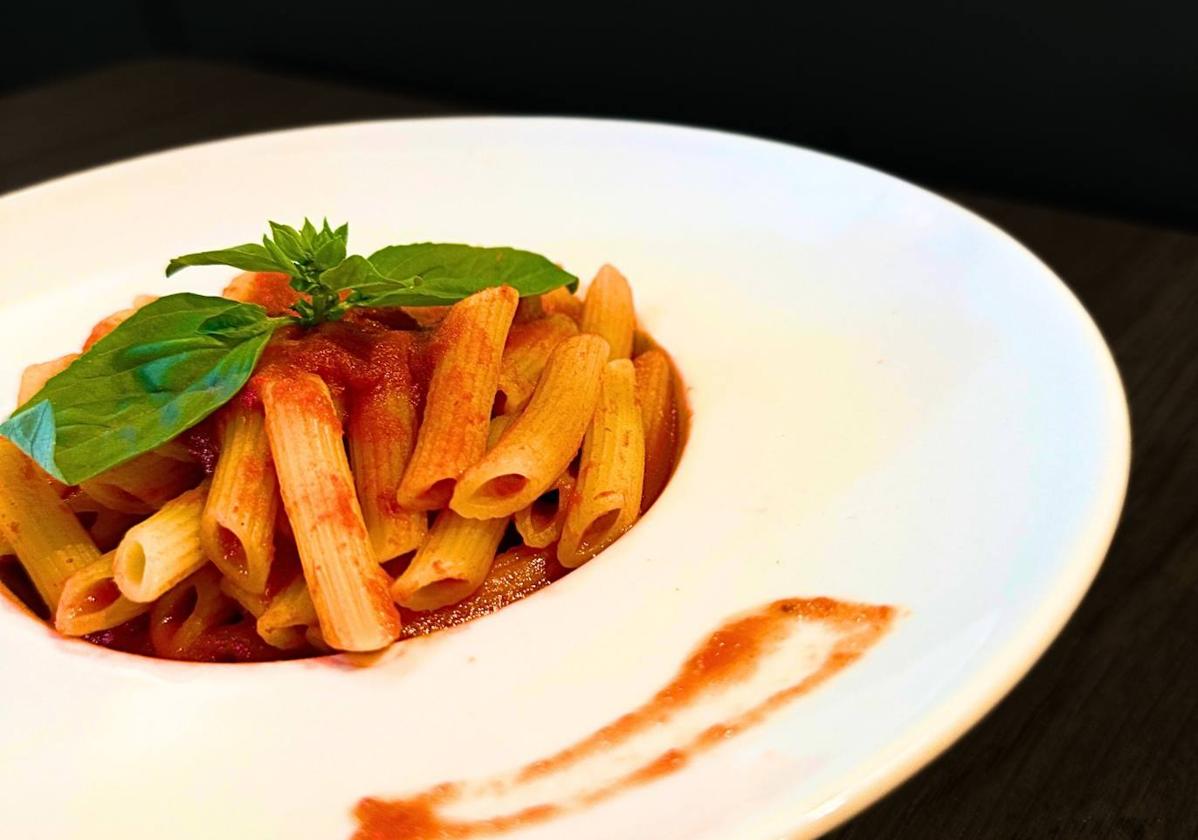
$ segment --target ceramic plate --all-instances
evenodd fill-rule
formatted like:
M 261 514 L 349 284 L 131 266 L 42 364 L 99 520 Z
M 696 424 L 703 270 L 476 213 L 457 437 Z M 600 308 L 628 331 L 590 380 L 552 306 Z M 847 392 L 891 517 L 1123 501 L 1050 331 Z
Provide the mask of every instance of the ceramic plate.
M 370 669 L 334 658 L 243 667 L 148 661 L 61 639 L 0 602 L 1 821 L 8 837 L 347 838 L 357 829 L 353 810 L 362 797 L 409 798 L 442 781 L 466 783 L 408 815 L 413 837 L 421 819 L 455 820 L 480 837 L 501 826 L 522 837 L 772 838 L 814 836 L 860 810 L 935 756 L 1002 697 L 1053 639 L 1090 583 L 1113 534 L 1126 484 L 1130 435 L 1124 398 L 1112 359 L 1093 323 L 1057 277 L 1003 232 L 947 201 L 876 171 L 803 149 L 726 134 L 645 124 L 553 119 L 458 119 L 364 123 L 267 134 L 171 151 L 72 176 L 2 198 L 0 393 L 14 394 L 22 365 L 76 349 L 92 323 L 142 292 L 219 289 L 229 271 L 201 268 L 164 280 L 167 257 L 253 238 L 268 218 L 294 222 L 307 215 L 351 222 L 351 251 L 422 240 L 515 245 L 546 254 L 586 278 L 608 260 L 631 278 L 641 321 L 675 356 L 694 412 L 690 440 L 672 484 L 646 518 L 597 560 L 523 602 L 457 630 L 403 644 Z M 564 750 L 653 698 L 716 627 L 778 599 L 806 599 L 793 628 L 758 663 L 627 738 L 521 776 L 520 768 Z M 818 597 L 895 608 L 889 632 L 862 642 L 859 622 L 820 620 Z

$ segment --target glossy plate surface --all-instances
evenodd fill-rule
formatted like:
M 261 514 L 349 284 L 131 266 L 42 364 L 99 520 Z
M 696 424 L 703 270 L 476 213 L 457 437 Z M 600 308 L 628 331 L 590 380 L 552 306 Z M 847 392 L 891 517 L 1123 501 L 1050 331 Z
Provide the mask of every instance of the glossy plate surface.
M 1092 579 L 1111 538 L 1125 491 L 1130 437 L 1123 393 L 1109 353 L 1085 312 L 1051 271 L 1001 231 L 947 201 L 875 171 L 801 149 L 731 135 L 651 125 L 577 120 L 467 119 L 353 124 L 263 135 L 172 151 L 84 173 L 0 198 L 1 394 L 14 395 L 22 366 L 76 349 L 93 322 L 143 292 L 218 289 L 231 272 L 205 268 L 162 279 L 169 256 L 254 239 L 269 218 L 296 223 L 306 214 L 351 222 L 351 252 L 423 239 L 517 245 L 558 259 L 585 280 L 606 260 L 631 278 L 642 323 L 677 357 L 694 413 L 690 444 L 672 484 L 645 520 L 600 558 L 531 599 L 457 631 L 403 645 L 379 666 L 360 670 L 329 660 L 257 666 L 203 666 L 147 661 L 61 640 L 0 601 L 0 761 L 3 834 L 14 837 L 349 837 L 359 797 L 407 795 L 441 781 L 499 774 L 562 748 L 643 702 L 670 679 L 692 648 L 728 616 L 778 598 L 825 596 L 901 607 L 896 627 L 854 667 L 671 775 L 518 835 L 582 838 L 640 837 L 648 824 L 658 838 L 813 836 L 853 814 L 928 761 L 1001 698 L 1055 636 Z

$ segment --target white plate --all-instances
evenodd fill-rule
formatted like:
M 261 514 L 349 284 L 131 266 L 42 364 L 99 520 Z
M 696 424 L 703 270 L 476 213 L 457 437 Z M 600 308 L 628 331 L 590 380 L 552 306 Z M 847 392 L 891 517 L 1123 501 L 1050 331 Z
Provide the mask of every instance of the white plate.
M 306 214 L 351 221 L 351 251 L 422 239 L 515 245 L 548 254 L 584 276 L 611 260 L 631 278 L 643 322 L 678 359 L 695 413 L 690 444 L 672 486 L 644 522 L 596 561 L 533 598 L 455 632 L 404 645 L 399 656 L 366 671 L 319 662 L 237 667 L 158 663 L 59 640 L 6 605 L 0 607 L 1 824 L 9 837 L 348 837 L 359 796 L 408 794 L 444 780 L 487 777 L 553 752 L 644 701 L 669 679 L 694 645 L 728 615 L 778 597 L 823 595 L 901 606 L 906 616 L 869 654 L 834 680 L 673 774 L 519 836 L 669 838 L 812 836 L 847 818 L 927 762 L 998 701 L 1054 637 L 1092 579 L 1113 533 L 1126 485 L 1130 440 L 1124 398 L 1111 357 L 1083 309 L 1047 267 L 996 228 L 942 199 L 875 171 L 797 148 L 730 135 L 653 125 L 554 119 L 468 119 L 354 124 L 270 134 L 187 148 L 87 172 L 0 199 L 3 357 L 0 392 L 13 394 L 21 366 L 77 347 L 92 322 L 140 291 L 217 288 L 228 272 L 210 268 L 161 279 L 168 256 L 252 239 L 270 218 L 294 222 Z

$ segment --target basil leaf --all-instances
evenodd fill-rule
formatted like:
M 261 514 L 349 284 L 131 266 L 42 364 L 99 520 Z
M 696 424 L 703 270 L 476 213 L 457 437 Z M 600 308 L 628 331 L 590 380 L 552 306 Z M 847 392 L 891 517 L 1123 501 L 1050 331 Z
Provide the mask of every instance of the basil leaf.
M 197 332 L 207 335 L 216 335 L 228 338 L 249 338 L 264 332 L 272 332 L 275 328 L 296 321 L 290 317 L 264 317 L 262 309 L 254 304 L 244 307 L 238 307 L 208 318 L 198 325 Z
M 318 244 L 311 258 L 319 271 L 333 268 L 345 261 L 347 245 L 346 240 L 334 236 Z
M 355 286 L 355 304 L 363 307 L 434 306 L 451 304 L 470 296 L 485 287 L 476 282 L 454 278 L 435 278 L 431 279 L 415 278 L 415 283 L 408 281 L 395 281 L 387 279 Z
M 162 444 L 198 422 L 232 398 L 248 379 L 274 328 L 287 319 L 270 319 L 261 307 L 220 298 L 185 293 L 166 296 L 143 307 L 97 343 L 64 371 L 56 375 L 27 403 L 0 426 L 2 433 L 55 477 L 68 484 L 76 484 Z
M 302 226 L 300 232 L 301 237 L 306 248 L 310 250 L 313 246 L 316 235 L 316 230 L 309 219 L 305 218 Z
M 268 223 L 272 231 L 274 241 L 290 261 L 297 262 L 304 260 L 307 250 L 299 232 L 289 226 L 270 221 Z
M 262 242 L 264 251 L 268 253 L 274 261 L 277 266 L 285 266 L 285 268 L 276 269 L 293 276 L 296 274 L 296 268 L 293 262 L 281 247 L 268 237 L 264 236 Z
M 521 296 L 539 295 L 561 286 L 577 288 L 578 278 L 560 268 L 544 257 L 530 252 L 506 247 L 485 248 L 459 244 L 420 243 L 386 247 L 370 255 L 369 260 L 377 272 L 387 278 L 405 278 L 418 275 L 426 281 L 443 280 L 463 284 L 455 288 L 463 289 L 470 283 L 472 293 L 491 286 L 509 285 L 517 289 Z
M 402 282 L 393 280 L 380 274 L 370 261 L 363 257 L 354 254 L 344 259 L 334 267 L 322 272 L 319 277 L 319 282 L 325 286 L 331 291 L 341 291 L 373 283 L 381 283 Z M 410 286 L 412 277 L 407 280 Z
M 208 265 L 227 265 L 247 271 L 291 272 L 295 269 L 288 263 L 278 263 L 262 244 L 249 243 L 225 249 L 195 253 L 174 258 L 167 265 L 166 276 L 170 276 L 186 267 Z

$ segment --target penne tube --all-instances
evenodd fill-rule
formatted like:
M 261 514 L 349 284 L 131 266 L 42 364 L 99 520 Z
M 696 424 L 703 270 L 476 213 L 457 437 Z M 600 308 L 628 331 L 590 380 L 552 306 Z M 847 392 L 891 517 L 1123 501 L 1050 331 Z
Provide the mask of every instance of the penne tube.
M 50 378 L 65 370 L 71 363 L 82 354 L 72 353 L 45 362 L 27 366 L 21 376 L 17 400 L 17 405 L 22 406 L 38 393 Z
M 18 558 L 37 591 L 51 612 L 56 610 L 66 582 L 74 573 L 98 561 L 100 552 L 75 516 L 30 459 L 8 440 L 0 439 L 0 532 Z
M 274 555 L 274 529 L 279 503 L 277 483 L 262 409 L 235 403 L 225 415 L 221 438 L 221 448 L 200 522 L 200 540 L 205 554 L 225 576 L 247 591 L 259 593 L 264 591 Z
M 507 285 L 483 290 L 455 304 L 438 329 L 434 342 L 434 353 L 437 357 L 430 380 L 423 417 L 414 450 L 399 487 L 398 502 L 409 510 L 429 510 L 443 507 L 449 502 L 457 477 L 485 453 L 489 421 L 495 396 L 503 348 L 518 300 L 517 291 Z
M 54 616 L 55 628 L 67 636 L 80 636 L 113 628 L 148 611 L 151 604 L 131 601 L 122 594 L 114 579 L 114 551 L 110 551 L 95 562 L 74 573 L 67 581 Z
M 595 334 L 605 338 L 610 346 L 612 359 L 621 359 L 630 357 L 636 321 L 631 290 L 625 277 L 611 265 L 603 265 L 587 290 L 580 323 L 580 332 Z
M 388 578 L 376 559 L 356 495 L 342 437 L 342 429 L 327 385 L 315 374 L 288 371 L 278 378 L 269 374 L 263 378 L 261 391 L 265 412 L 267 434 L 277 473 L 283 504 L 292 525 L 304 575 L 326 642 L 341 650 L 373 650 L 386 646 L 399 635 L 400 618 L 388 594 Z
M 201 473 L 197 465 L 162 456 L 153 452 L 147 452 L 80 484 L 81 488 L 91 497 L 110 509 L 133 514 L 150 514 L 198 483 Z
M 504 607 L 533 593 L 563 576 L 566 571 L 555 561 L 552 549 L 535 549 L 524 545 L 498 554 L 481 586 L 465 600 L 433 611 L 404 613 L 403 639 L 425 635 L 474 620 Z
M 524 408 L 534 391 L 551 353 L 564 340 L 578 333 L 577 325 L 565 315 L 557 314 L 543 319 L 514 325 L 509 333 L 502 358 L 497 386 L 496 403 L 501 414 L 517 414 Z
M 257 618 L 257 632 L 262 639 L 272 646 L 284 650 L 292 650 L 304 645 L 307 631 L 311 627 L 319 628 L 317 613 L 304 577 L 299 576 L 270 600 L 268 606 Z
M 391 593 L 396 602 L 408 609 L 420 611 L 438 609 L 466 598 L 480 586 L 490 568 L 508 523 L 508 517 L 487 520 L 467 519 L 450 510 L 443 510 L 438 515 L 426 539 L 405 571 L 392 585 Z
M 212 565 L 206 565 L 171 589 L 154 603 L 150 612 L 150 639 L 156 653 L 161 656 L 176 659 L 197 659 L 199 644 L 204 635 L 217 628 L 235 615 L 235 604 L 220 590 L 220 574 Z
M 428 610 L 454 603 L 470 595 L 485 579 L 509 519 L 481 520 L 466 519 L 447 509 L 440 512 L 428 535 L 405 570 L 391 586 L 391 596 L 401 605 L 412 610 Z M 491 419 L 487 442 L 488 451 L 496 446 L 514 421 L 511 415 L 502 415 Z
M 535 500 L 530 505 L 514 514 L 513 519 L 516 528 L 526 545 L 532 548 L 543 548 L 551 545 L 560 539 L 568 502 L 571 496 L 577 480 L 568 470 L 561 475 L 550 489 Z
M 553 352 L 534 393 L 525 410 L 514 420 L 498 442 L 480 461 L 465 471 L 457 483 L 451 503 L 452 509 L 461 516 L 478 519 L 506 517 L 527 506 L 548 490 L 565 470 L 578 450 L 595 410 L 609 349 L 605 340 L 595 335 L 579 335 L 562 342 Z
M 220 591 L 240 606 L 244 612 L 256 619 L 264 613 L 269 604 L 269 597 L 264 593 L 253 593 L 241 587 L 231 579 L 222 575 L 219 583 Z
M 3 534 L 3 530 L 0 528 L 0 558 L 10 558 L 15 556 L 15 551 L 12 545 L 9 541 Z
M 443 321 L 451 309 L 451 306 L 427 306 L 425 307 L 401 307 L 399 308 L 422 328 L 430 328 L 435 327 Z
M 568 568 L 577 567 L 605 548 L 631 527 L 639 516 L 643 485 L 645 452 L 641 416 L 635 397 L 635 373 L 632 361 L 621 359 L 607 363 L 602 380 L 599 402 L 583 443 L 578 482 L 568 506 L 558 550 L 559 563 Z
M 540 296 L 542 312 L 547 316 L 556 313 L 564 314 L 577 323 L 581 320 L 583 305 L 583 300 L 563 286 L 552 290 Z
M 362 513 L 378 561 L 382 563 L 416 549 L 427 534 L 427 513 L 402 509 L 397 499 L 398 488 L 415 443 L 417 420 L 411 378 L 406 359 L 409 341 L 404 340 L 378 345 L 389 350 L 387 361 L 373 360 L 379 366 L 385 365 L 386 375 L 371 388 L 356 395 L 350 410 L 347 427 L 348 451 Z
M 670 477 L 674 461 L 677 421 L 674 406 L 672 366 L 668 357 L 663 351 L 654 349 L 639 356 L 634 360 L 637 403 L 641 413 L 645 444 L 644 483 L 641 504 L 642 512 L 648 509 L 658 497 Z
M 200 520 L 208 491 L 207 481 L 198 487 L 184 492 L 147 519 L 130 528 L 114 552 L 114 577 L 121 593 L 132 601 L 144 603 L 155 600 L 208 562 L 200 542 Z

